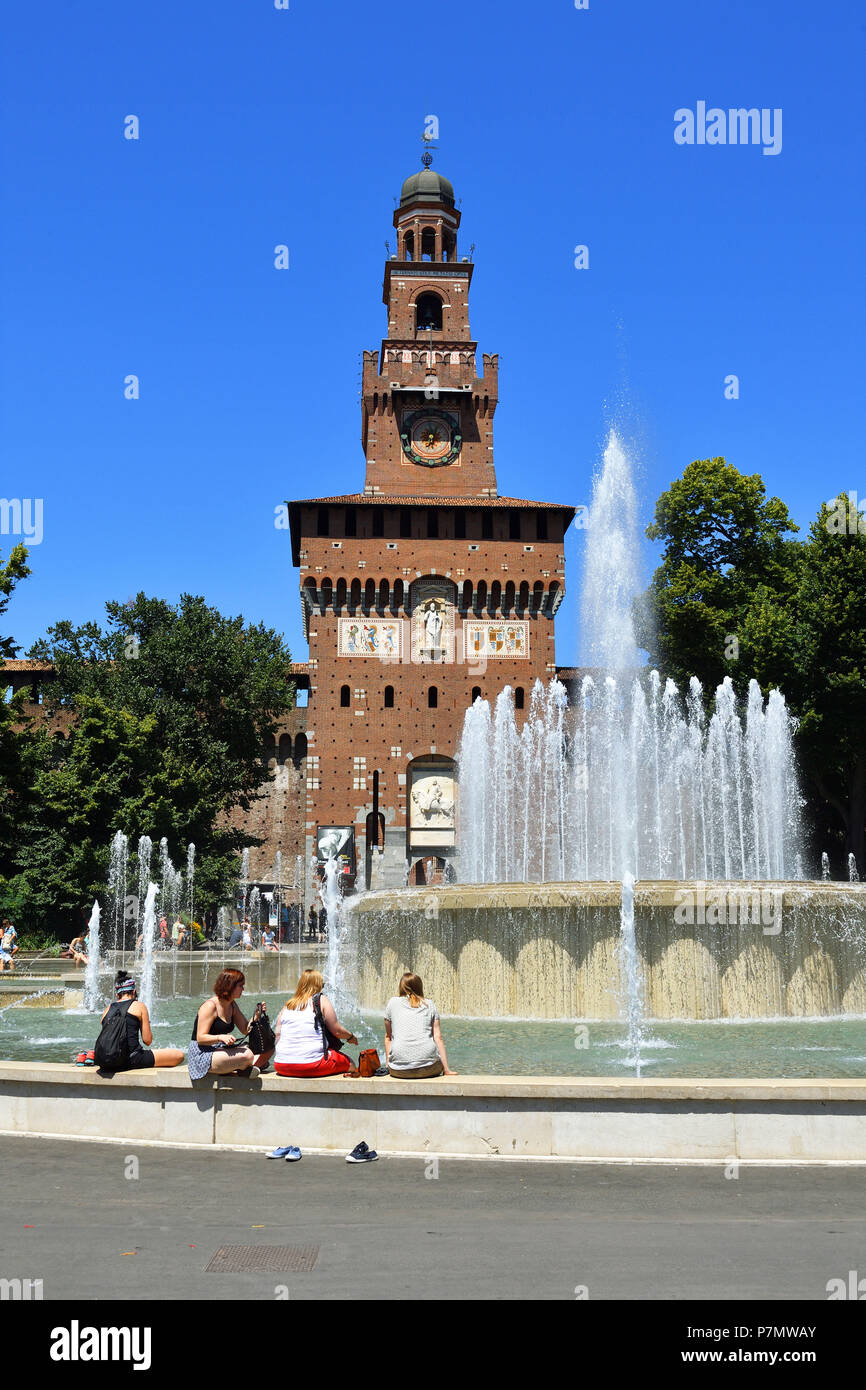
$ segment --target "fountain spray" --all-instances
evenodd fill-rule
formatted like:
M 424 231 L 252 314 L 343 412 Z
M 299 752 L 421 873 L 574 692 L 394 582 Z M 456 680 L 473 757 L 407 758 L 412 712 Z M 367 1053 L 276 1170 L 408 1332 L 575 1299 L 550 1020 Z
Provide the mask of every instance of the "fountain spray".
M 83 1005 L 87 1012 L 97 1012 L 100 1003 L 99 984 L 100 952 L 100 906 L 95 899 L 88 924 L 88 962 L 86 966 Z

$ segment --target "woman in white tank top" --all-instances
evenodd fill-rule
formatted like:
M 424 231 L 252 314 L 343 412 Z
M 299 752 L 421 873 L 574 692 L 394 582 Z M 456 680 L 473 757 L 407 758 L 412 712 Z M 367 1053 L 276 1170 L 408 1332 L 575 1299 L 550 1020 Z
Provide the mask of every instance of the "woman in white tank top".
M 306 969 L 300 977 L 294 996 L 286 1004 L 278 1016 L 275 1029 L 276 1043 L 274 1066 L 277 1073 L 286 1076 L 324 1076 L 344 1073 L 352 1067 L 352 1061 L 340 1051 L 327 1048 L 317 1022 L 313 999 L 318 994 L 322 1016 L 329 1032 L 336 1037 L 357 1045 L 357 1038 L 338 1021 L 332 1004 L 322 993 L 324 981 L 320 972 Z

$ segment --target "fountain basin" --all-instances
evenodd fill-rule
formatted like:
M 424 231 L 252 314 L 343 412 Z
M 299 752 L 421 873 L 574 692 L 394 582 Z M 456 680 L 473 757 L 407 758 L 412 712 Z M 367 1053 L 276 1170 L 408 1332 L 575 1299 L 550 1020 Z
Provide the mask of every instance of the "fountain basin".
M 293 1140 L 306 1152 L 347 1153 L 362 1132 L 379 1153 L 412 1154 L 426 1160 L 432 1155 L 641 1162 L 832 1162 L 866 1162 L 866 1081 L 650 1080 L 548 1077 L 500 1078 L 469 1076 L 424 1081 L 262 1078 L 256 1081 L 228 1077 L 191 1084 L 185 1070 L 125 1073 L 109 1079 L 69 1065 L 0 1062 L 0 1133 L 181 1146 L 185 1148 L 269 1149 L 289 1121 Z
M 460 885 L 368 893 L 350 904 L 345 960 L 347 978 L 362 1008 L 380 1009 L 406 969 L 417 972 L 442 1013 L 468 1017 L 611 1019 L 621 1017 L 620 940 L 621 884 L 600 882 Z M 635 932 L 647 1017 L 659 1019 L 738 1019 L 827 1017 L 866 1013 L 866 885 L 793 881 L 642 880 L 635 884 Z

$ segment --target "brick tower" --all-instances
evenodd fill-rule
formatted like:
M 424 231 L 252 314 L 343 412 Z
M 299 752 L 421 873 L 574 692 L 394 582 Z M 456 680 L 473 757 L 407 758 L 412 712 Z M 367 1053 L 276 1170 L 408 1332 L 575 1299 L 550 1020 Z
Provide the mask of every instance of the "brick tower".
M 398 250 L 385 264 L 383 292 L 388 328 L 380 349 L 363 353 L 362 440 L 367 466 L 363 493 L 289 503 L 293 563 L 299 567 L 304 629 L 310 648 L 306 783 L 306 858 L 333 850 L 344 860 L 344 887 L 400 886 L 409 867 L 411 883 L 434 882 L 459 872 L 459 796 L 454 761 L 465 711 L 478 695 L 492 700 L 507 683 L 514 688 L 517 711 L 528 709 L 531 686 L 556 674 L 553 618 L 564 592 L 564 534 L 573 516 L 573 507 L 498 496 L 494 463 L 493 421 L 498 399 L 498 357 L 485 354 L 480 377 L 469 322 L 469 292 L 474 266 L 458 253 L 459 213 L 450 182 L 428 167 L 406 179 L 394 218 Z

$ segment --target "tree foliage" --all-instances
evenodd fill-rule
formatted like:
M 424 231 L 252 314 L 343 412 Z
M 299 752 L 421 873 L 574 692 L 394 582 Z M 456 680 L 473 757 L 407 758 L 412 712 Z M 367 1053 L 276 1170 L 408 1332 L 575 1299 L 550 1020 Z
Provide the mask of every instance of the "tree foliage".
M 260 842 L 229 821 L 232 811 L 250 809 L 269 777 L 263 751 L 274 739 L 277 721 L 295 702 L 289 675 L 290 655 L 277 632 L 219 614 L 200 597 L 184 595 L 177 606 L 141 594 L 127 604 L 108 603 L 106 625 L 58 623 L 29 655 L 53 663 L 57 677 L 44 690 L 44 712 L 68 719 L 69 737 L 44 740 L 34 782 L 35 813 L 22 825 L 15 859 L 28 921 L 44 922 L 49 913 L 76 922 L 83 904 L 105 889 L 109 840 L 119 828 L 134 842 L 145 833 L 156 842 L 165 835 L 174 862 L 184 859 L 188 842 L 196 843 L 197 899 L 205 905 L 225 901 L 237 876 L 239 850 Z
M 781 689 L 798 720 L 796 742 L 817 844 L 855 855 L 861 874 L 866 872 L 866 522 L 843 493 L 833 505 L 823 505 L 804 543 L 788 538 L 796 530 L 782 501 L 767 497 L 760 476 L 745 477 L 721 458 L 694 462 L 659 500 L 648 536 L 665 542 L 662 561 L 635 610 L 639 639 L 659 669 L 682 685 L 692 673 L 700 678 L 709 699 L 724 675 L 730 675 L 741 692 L 754 677 L 766 694 L 773 687 Z

